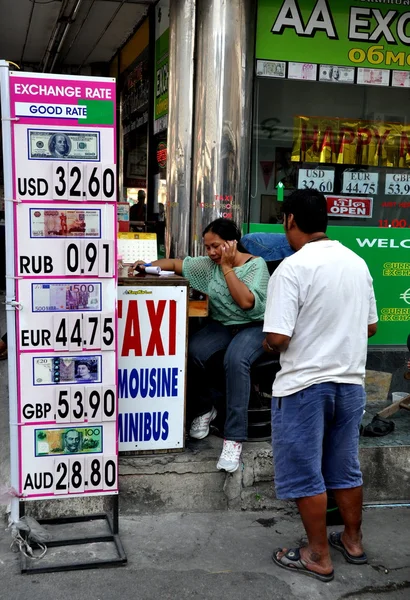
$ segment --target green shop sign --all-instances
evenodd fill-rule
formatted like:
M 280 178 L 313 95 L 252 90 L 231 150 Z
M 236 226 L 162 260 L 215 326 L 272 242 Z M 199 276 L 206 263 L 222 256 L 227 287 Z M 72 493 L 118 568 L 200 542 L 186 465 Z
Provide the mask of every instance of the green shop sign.
M 410 0 L 258 0 L 256 59 L 319 63 L 344 66 L 375 67 L 389 69 L 410 70 Z
M 327 231 L 330 237 L 339 241 L 352 250 L 366 261 L 373 278 L 379 318 L 379 322 L 377 335 L 369 340 L 369 345 L 404 345 L 410 332 L 410 232 L 405 229 L 398 229 L 367 227 L 350 227 L 330 226 Z M 250 224 L 250 233 L 257 232 L 270 232 L 283 233 L 283 225 L 276 225 Z

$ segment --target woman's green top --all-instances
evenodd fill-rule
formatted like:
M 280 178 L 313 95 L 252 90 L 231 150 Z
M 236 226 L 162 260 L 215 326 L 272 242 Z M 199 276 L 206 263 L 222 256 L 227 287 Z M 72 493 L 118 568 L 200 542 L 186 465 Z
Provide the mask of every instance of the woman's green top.
M 210 315 L 213 319 L 219 321 L 225 325 L 235 325 L 244 324 L 256 321 L 263 321 L 267 294 L 267 289 L 269 278 L 269 273 L 265 261 L 260 257 L 252 259 L 240 266 L 233 269 L 238 279 L 242 281 L 254 295 L 255 301 L 253 308 L 246 310 L 239 307 L 230 294 L 225 277 L 220 266 L 216 264 L 208 257 L 186 257 L 183 262 L 182 275 L 188 279 L 192 288 L 208 295 L 209 299 Z

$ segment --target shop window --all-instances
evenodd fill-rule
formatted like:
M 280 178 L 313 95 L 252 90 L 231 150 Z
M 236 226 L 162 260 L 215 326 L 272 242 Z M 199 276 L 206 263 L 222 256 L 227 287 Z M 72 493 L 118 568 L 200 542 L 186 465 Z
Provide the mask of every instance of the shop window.
M 154 211 L 157 216 L 156 230 L 158 245 L 158 253 L 159 257 L 165 257 L 165 228 L 166 224 L 165 217 L 165 209 L 167 198 L 167 185 L 166 181 L 167 173 L 167 128 L 154 136 L 154 145 L 156 153 L 155 158 L 155 173 L 154 178 L 155 184 Z
M 252 162 L 252 180 L 250 202 L 250 221 L 256 223 L 281 223 L 281 185 L 285 196 L 298 187 L 314 187 L 320 189 L 328 198 L 329 224 L 334 225 L 347 225 L 402 228 L 410 227 L 410 126 L 408 115 L 409 90 L 404 89 L 318 82 L 256 78 Z
M 146 196 L 147 198 L 148 138 L 149 64 L 147 47 L 136 60 L 122 77 L 121 106 L 121 136 L 123 141 L 122 160 L 123 169 L 122 178 L 123 185 L 122 192 L 123 200 L 130 204 L 130 227 L 132 231 L 145 230 L 145 222 L 147 217 Z

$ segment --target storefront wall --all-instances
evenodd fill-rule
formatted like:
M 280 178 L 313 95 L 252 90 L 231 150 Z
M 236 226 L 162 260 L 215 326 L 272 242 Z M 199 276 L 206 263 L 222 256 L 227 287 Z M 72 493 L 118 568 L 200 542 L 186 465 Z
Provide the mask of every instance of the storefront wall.
M 373 277 L 380 321 L 377 335 L 370 340 L 367 367 L 368 420 L 390 401 L 394 392 L 410 392 L 409 381 L 406 377 L 408 352 L 406 347 L 410 318 L 409 256 L 410 242 L 410 125 L 408 117 L 410 94 L 410 70 L 409 41 L 410 6 L 405 3 L 364 3 L 358 0 L 258 0 L 254 76 L 253 131 L 249 207 L 249 231 L 282 232 L 281 200 L 297 188 L 319 188 L 328 198 L 329 236 L 339 240 L 365 259 Z M 410 430 L 403 410 L 395 415 L 397 438 L 389 436 L 387 444 L 410 444 Z
M 148 15 L 125 45 L 121 48 L 111 62 L 110 73 L 116 76 L 118 81 L 120 111 L 118 116 L 120 125 L 118 142 L 119 152 L 119 196 L 122 202 L 120 231 L 156 233 L 159 256 L 165 256 L 164 230 L 165 226 L 165 208 L 167 197 L 166 181 L 167 163 L 168 93 L 169 63 L 169 0 L 162 0 L 148 10 Z
M 379 332 L 372 340 L 368 360 L 368 385 L 373 399 L 383 403 L 391 392 L 407 391 L 409 385 L 404 378 L 407 354 L 406 345 L 410 315 L 410 262 L 407 257 L 410 246 L 410 126 L 406 115 L 410 90 L 410 62 L 407 58 L 407 22 L 410 30 L 410 7 L 403 5 L 373 7 L 358 0 L 259 0 L 257 10 L 252 0 L 228 0 L 224 3 L 201 0 L 176 0 L 170 3 L 170 24 L 168 53 L 163 30 L 150 27 L 151 48 L 157 44 L 154 58 L 149 54 L 152 81 L 148 110 L 148 141 L 146 174 L 148 195 L 153 199 L 152 210 L 158 209 L 158 191 L 166 178 L 163 160 L 166 156 L 167 195 L 165 212 L 168 254 L 180 257 L 203 254 L 201 231 L 212 220 L 222 216 L 231 217 L 251 231 L 282 231 L 280 198 L 298 187 L 319 187 L 328 197 L 330 234 L 366 259 L 374 280 L 380 319 Z M 143 58 L 144 48 L 127 66 L 126 82 Z M 124 145 L 124 182 L 134 172 L 128 168 L 127 149 Z M 170 94 L 166 91 L 168 54 L 170 62 Z M 164 129 L 167 100 L 169 104 L 168 131 Z M 159 162 L 153 170 L 152 147 Z M 150 191 L 151 171 L 154 175 L 154 192 Z
M 149 99 L 150 95 L 149 50 L 149 18 L 147 18 L 117 56 L 120 98 L 120 197 L 122 201 L 129 203 L 131 211 L 131 220 L 136 221 L 146 221 L 147 209 L 145 200 L 147 195 L 148 139 Z
M 152 189 L 149 198 L 152 202 L 152 213 L 148 216 L 156 222 L 155 231 L 157 235 L 158 248 L 160 257 L 165 256 L 165 215 L 167 199 L 167 167 L 168 145 L 169 81 L 169 22 L 170 0 L 160 0 L 155 7 L 155 25 L 152 30 L 155 41 L 153 96 L 153 126 L 150 138 L 150 148 L 149 152 L 150 158 L 149 169 L 153 172 L 148 182 Z
M 202 252 L 201 230 L 212 220 L 223 215 L 249 225 L 251 230 L 282 231 L 280 197 L 299 187 L 317 187 L 327 194 L 331 233 L 366 259 L 374 279 L 380 315 L 379 333 L 370 343 L 384 350 L 388 348 L 404 351 L 410 318 L 410 291 L 407 281 L 410 271 L 410 263 L 406 258 L 410 243 L 410 125 L 406 116 L 410 90 L 410 58 L 407 33 L 410 11 L 405 4 L 375 8 L 358 0 L 259 0 L 255 13 L 255 3 L 248 0 L 228 0 L 224 3 L 195 0 L 161 1 L 151 15 L 155 23 L 142 25 L 117 58 L 122 86 L 123 191 L 141 189 L 148 194 L 151 218 L 166 218 L 168 254 L 181 257 Z M 168 73 L 172 92 L 168 96 Z M 170 12 L 171 28 L 167 28 Z
M 410 21 L 409 7 L 402 4 L 373 8 L 358 1 L 332 0 L 321 2 L 314 0 L 259 0 L 258 7 L 256 42 L 254 100 L 254 117 L 250 204 L 251 231 L 260 228 L 257 224 L 264 224 L 264 230 L 281 231 L 281 193 L 285 196 L 298 187 L 315 187 L 327 194 L 330 233 L 366 259 L 374 279 L 380 318 L 379 334 L 369 342 L 374 346 L 402 348 L 406 342 L 410 317 L 409 262 L 407 257 L 410 244 L 410 126 L 407 115 L 410 96 L 410 64 L 406 24 Z

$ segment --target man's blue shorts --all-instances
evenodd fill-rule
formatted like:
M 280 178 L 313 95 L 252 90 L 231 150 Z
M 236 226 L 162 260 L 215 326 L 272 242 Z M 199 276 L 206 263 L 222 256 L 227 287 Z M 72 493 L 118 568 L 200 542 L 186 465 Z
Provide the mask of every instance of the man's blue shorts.
M 278 499 L 294 499 L 318 495 L 329 489 L 346 489 L 361 486 L 363 482 L 358 456 L 359 430 L 365 404 L 365 391 L 361 385 L 328 382 L 314 385 L 296 393 L 282 398 L 272 397 L 272 440 L 274 461 L 276 494 Z

